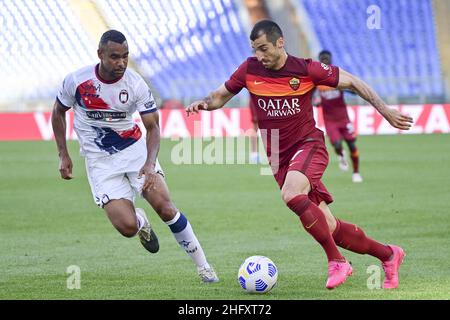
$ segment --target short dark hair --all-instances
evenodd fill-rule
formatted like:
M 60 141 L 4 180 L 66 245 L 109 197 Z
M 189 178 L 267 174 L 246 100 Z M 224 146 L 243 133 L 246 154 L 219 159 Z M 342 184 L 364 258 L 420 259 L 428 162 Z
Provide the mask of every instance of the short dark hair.
M 107 44 L 108 41 L 111 41 L 116 43 L 121 44 L 126 41 L 124 34 L 116 30 L 109 30 L 102 34 L 99 44 L 99 48 Z
M 328 50 L 323 50 L 319 53 L 318 57 L 319 55 L 319 57 L 326 54 L 332 56 L 331 52 Z
M 274 22 L 270 20 L 261 20 L 255 24 L 251 32 L 250 36 L 250 40 L 254 41 L 255 40 L 261 36 L 265 34 L 267 38 L 271 43 L 275 45 L 276 41 L 281 37 L 283 37 L 283 34 L 281 28 Z

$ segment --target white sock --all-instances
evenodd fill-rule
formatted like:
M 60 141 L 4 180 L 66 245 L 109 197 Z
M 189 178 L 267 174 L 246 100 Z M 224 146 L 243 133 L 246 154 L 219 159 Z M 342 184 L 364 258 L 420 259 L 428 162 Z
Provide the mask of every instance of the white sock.
M 140 231 L 145 224 L 145 219 L 141 214 L 140 215 L 138 211 L 134 211 L 136 212 L 137 222 L 138 232 Z
M 198 269 L 210 267 L 207 261 L 203 250 L 189 222 L 183 214 L 178 211 L 176 215 L 172 220 L 166 222 L 173 234 L 176 240 L 179 244 L 192 259 L 196 265 Z

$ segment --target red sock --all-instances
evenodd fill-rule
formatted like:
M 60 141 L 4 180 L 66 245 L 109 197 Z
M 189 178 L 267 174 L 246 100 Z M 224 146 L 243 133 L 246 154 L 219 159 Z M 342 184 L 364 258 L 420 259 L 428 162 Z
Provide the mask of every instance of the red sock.
M 363 230 L 356 226 L 350 223 L 340 220 L 336 219 L 337 225 L 335 230 L 333 233 L 333 237 L 337 245 L 348 250 L 361 254 L 368 254 L 372 256 L 376 257 L 382 261 L 385 261 L 389 259 L 393 252 L 388 246 L 380 243 L 366 236 Z
M 359 153 L 358 149 L 356 149 L 352 152 L 351 153 L 351 158 L 353 166 L 353 171 L 354 173 L 358 173 L 359 171 Z
M 307 195 L 299 195 L 287 202 L 287 206 L 298 215 L 306 231 L 312 235 L 317 242 L 322 246 L 326 253 L 328 261 L 336 260 L 345 261 L 345 258 L 340 253 L 334 241 L 324 215 L 322 211 L 313 203 L 309 199 Z

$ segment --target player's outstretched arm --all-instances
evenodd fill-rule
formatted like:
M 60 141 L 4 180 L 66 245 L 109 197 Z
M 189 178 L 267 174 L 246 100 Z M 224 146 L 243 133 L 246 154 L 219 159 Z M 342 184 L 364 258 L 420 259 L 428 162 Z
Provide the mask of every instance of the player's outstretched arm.
M 192 113 L 197 113 L 201 110 L 212 111 L 223 107 L 234 95 L 234 94 L 230 92 L 226 89 L 225 85 L 221 85 L 219 88 L 209 94 L 208 96 L 201 100 L 193 102 L 185 109 L 188 117 Z
M 339 79 L 338 88 L 344 90 L 349 90 L 353 91 L 369 103 L 378 110 L 378 111 L 393 127 L 404 130 L 409 130 L 413 122 L 412 117 L 406 115 L 399 112 L 398 110 L 387 107 L 384 102 L 372 88 L 363 81 L 357 77 L 342 69 L 339 69 Z
M 147 158 L 145 163 L 139 172 L 139 179 L 144 175 L 145 179 L 142 190 L 145 191 L 149 191 L 155 188 L 157 176 L 156 175 L 155 168 L 160 145 L 159 113 L 157 111 L 141 115 L 141 118 L 147 132 L 146 138 L 147 152 Z
M 60 160 L 59 167 L 60 174 L 63 179 L 69 180 L 73 178 L 72 172 L 73 164 L 67 149 L 66 140 L 66 120 L 65 115 L 68 109 L 63 106 L 56 100 L 52 112 L 52 125 Z

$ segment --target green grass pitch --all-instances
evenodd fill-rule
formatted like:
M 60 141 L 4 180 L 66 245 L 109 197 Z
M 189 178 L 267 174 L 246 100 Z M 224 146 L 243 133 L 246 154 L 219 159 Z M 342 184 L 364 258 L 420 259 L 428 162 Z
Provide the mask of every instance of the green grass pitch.
M 59 178 L 55 142 L 0 142 L 0 299 L 226 299 L 448 299 L 450 295 L 450 135 L 361 136 L 358 141 L 361 157 L 361 171 L 365 181 L 357 185 L 352 183 L 350 173 L 339 171 L 334 155 L 330 152 L 330 164 L 324 176 L 324 182 L 336 199 L 330 209 L 340 218 L 358 224 L 369 235 L 384 242 L 402 245 L 407 255 L 401 269 L 400 288 L 392 291 L 369 289 L 367 283 L 371 274 L 366 272 L 371 265 L 380 265 L 375 258 L 342 251 L 354 266 L 354 275 L 338 289 L 329 292 L 324 288 L 327 270 L 326 259 L 322 250 L 301 227 L 298 218 L 282 203 L 276 183 L 271 176 L 261 176 L 257 165 L 173 165 L 170 160 L 171 151 L 176 142 L 166 140 L 162 142 L 160 158 L 174 202 L 189 219 L 210 261 L 220 276 L 219 284 L 201 284 L 192 261 L 179 247 L 168 228 L 142 199 L 137 204 L 145 208 L 159 236 L 161 249 L 155 256 L 147 253 L 136 238 L 126 239 L 116 232 L 102 211 L 95 206 L 86 177 L 84 161 L 78 154 L 78 142 L 69 142 L 74 165 L 75 179 L 69 182 Z M 278 285 L 269 293 L 264 295 L 248 295 L 240 288 L 237 279 L 238 268 L 246 257 L 257 254 L 269 256 L 279 269 Z M 81 289 L 67 289 L 67 267 L 78 265 L 81 271 Z

